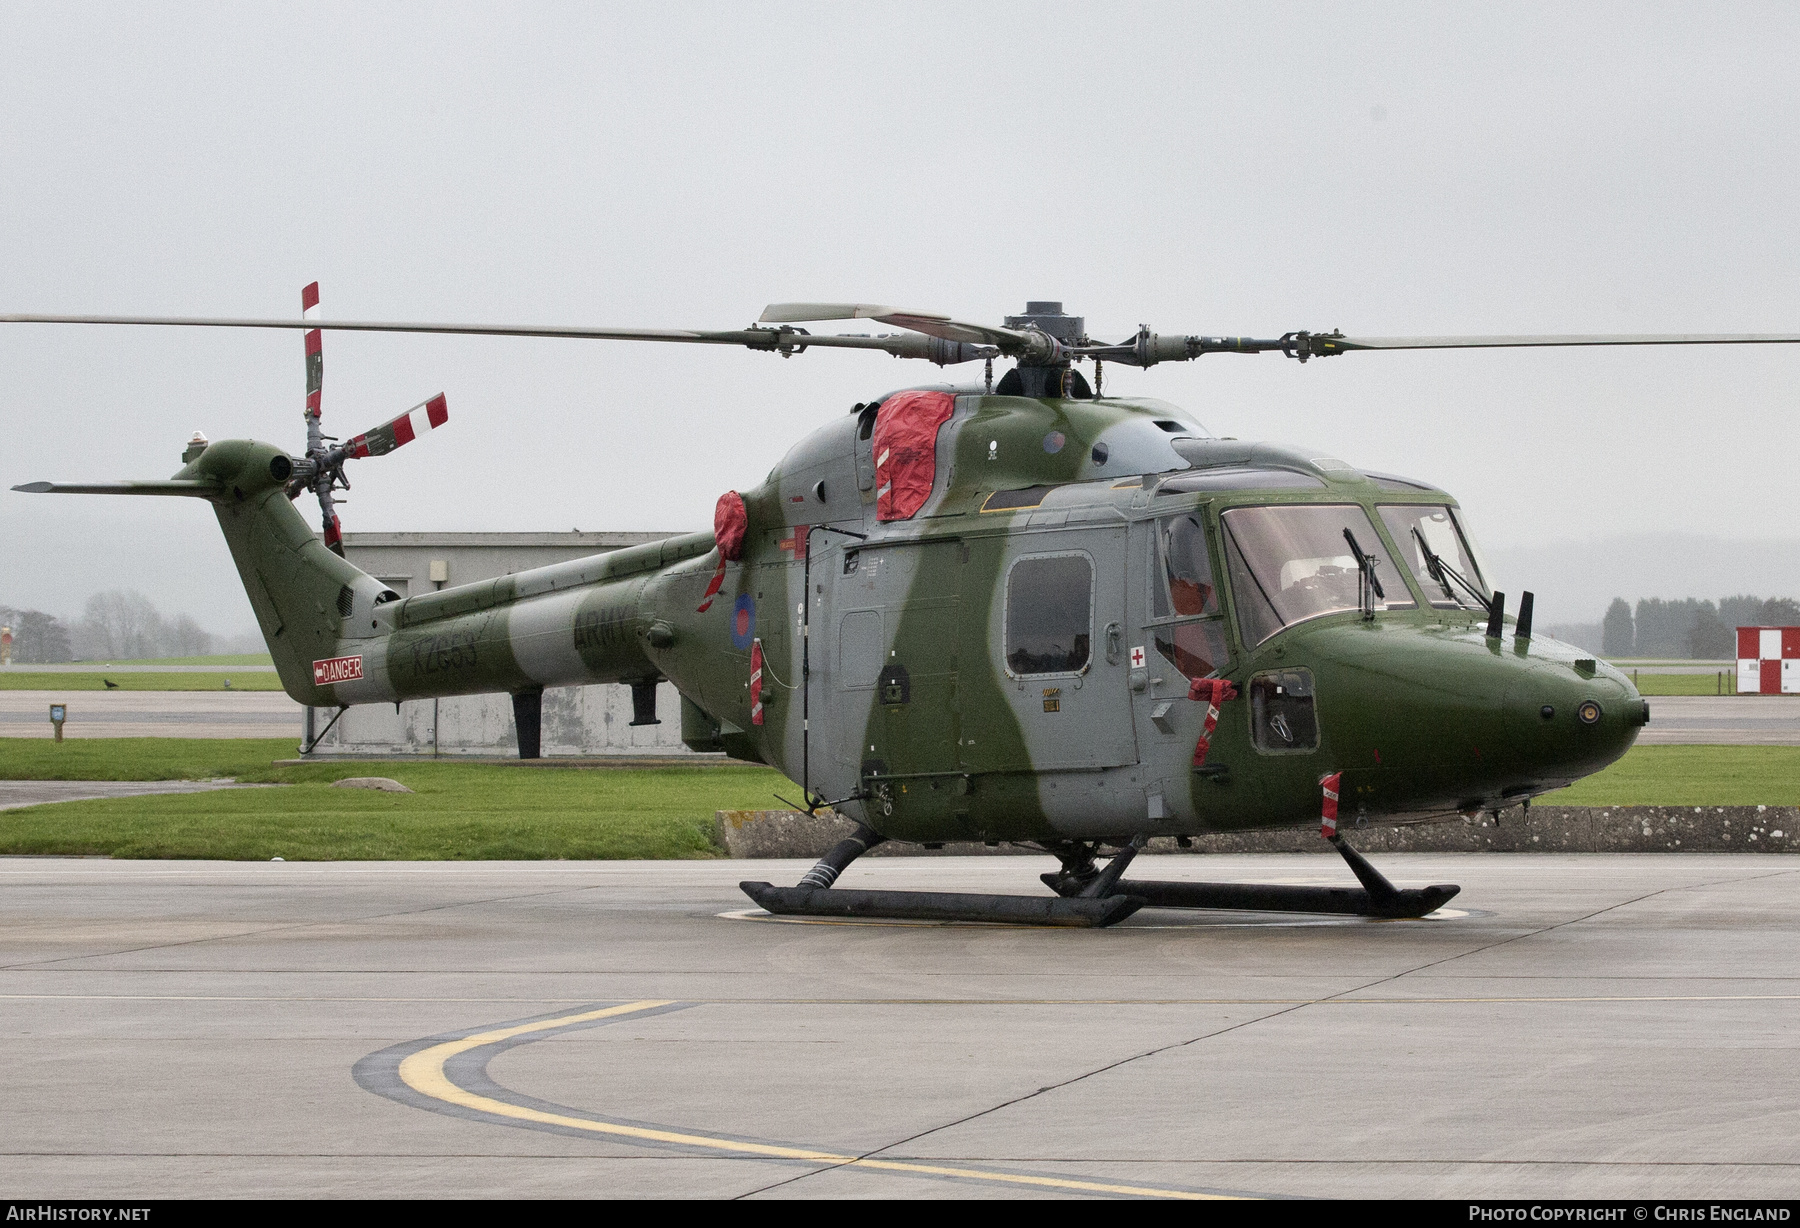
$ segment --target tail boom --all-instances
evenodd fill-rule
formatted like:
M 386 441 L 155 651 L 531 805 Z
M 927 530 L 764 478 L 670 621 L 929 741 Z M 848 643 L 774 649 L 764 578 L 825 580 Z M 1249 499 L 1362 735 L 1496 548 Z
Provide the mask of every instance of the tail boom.
M 404 599 L 326 547 L 293 506 L 285 490 L 295 461 L 279 448 L 250 440 L 226 440 L 206 445 L 169 481 L 90 484 L 36 483 L 20 489 L 34 493 L 158 494 L 204 498 L 212 504 L 287 695 L 308 706 L 332 706 L 656 679 L 661 673 L 651 654 L 657 581 L 669 568 L 704 558 L 715 546 L 712 533 L 686 535 Z

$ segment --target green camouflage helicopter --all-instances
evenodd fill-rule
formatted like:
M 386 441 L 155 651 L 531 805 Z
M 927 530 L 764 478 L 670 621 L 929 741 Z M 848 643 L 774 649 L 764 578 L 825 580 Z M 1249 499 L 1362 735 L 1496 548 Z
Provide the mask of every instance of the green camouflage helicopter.
M 305 329 L 308 445 L 300 457 L 265 442 L 193 440 L 169 481 L 15 487 L 20 491 L 193 496 L 212 503 L 288 695 L 318 708 L 503 691 L 514 699 L 521 756 L 536 757 L 543 688 L 611 682 L 632 686 L 636 723 L 654 723 L 656 682 L 674 683 L 686 745 L 772 765 L 801 784 L 806 810 L 830 806 L 860 825 L 793 888 L 747 881 L 743 890 L 769 912 L 1108 925 L 1143 907 L 1230 908 L 1419 917 L 1440 907 L 1458 887 L 1395 888 L 1346 843 L 1336 825 L 1413 823 L 1510 807 L 1598 770 L 1625 754 L 1650 713 L 1620 671 L 1532 630 L 1532 594 L 1510 616 L 1449 493 L 1299 448 L 1213 437 L 1181 409 L 1157 400 L 1103 396 L 1104 364 L 1145 367 L 1217 353 L 1281 352 L 1302 362 L 1361 350 L 1800 341 L 1796 335 L 1366 338 L 1302 331 L 1271 339 L 1154 335 L 1098 343 L 1058 302 L 1034 302 L 1000 328 L 866 304 L 775 304 L 749 329 L 719 332 L 319 321 L 316 282 L 297 320 L 0 315 L 0 322 L 147 324 Z M 798 443 L 760 485 L 719 498 L 713 530 L 403 599 L 343 559 L 333 498 L 348 460 L 387 453 L 448 418 L 442 395 L 342 444 L 321 433 L 322 330 L 563 337 L 735 345 L 789 356 L 814 348 L 860 348 L 947 365 L 985 361 L 982 384 L 916 386 L 861 403 Z M 1296 825 L 1316 820 L 1360 880 L 1360 888 L 1140 881 L 1121 876 L 1148 838 Z M 856 856 L 883 840 L 1021 842 L 1058 857 L 1043 897 L 848 890 L 831 885 Z M 797 324 L 865 319 L 904 330 L 882 335 L 813 335 Z M 324 534 L 315 536 L 291 502 L 308 489 L 321 501 Z M 996 385 L 994 360 L 1016 360 Z

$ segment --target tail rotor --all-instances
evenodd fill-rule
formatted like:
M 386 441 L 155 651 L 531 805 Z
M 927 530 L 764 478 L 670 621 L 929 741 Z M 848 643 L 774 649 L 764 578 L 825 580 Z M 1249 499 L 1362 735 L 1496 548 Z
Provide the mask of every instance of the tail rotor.
M 321 413 L 322 373 L 322 329 L 314 326 L 304 332 L 306 380 L 306 453 L 295 464 L 285 492 L 291 500 L 310 489 L 319 501 L 324 544 L 334 553 L 343 556 L 341 523 L 336 510 L 335 491 L 351 489 L 342 467 L 347 460 L 387 454 L 448 421 L 446 397 L 441 393 L 344 443 L 323 433 Z M 314 282 L 302 289 L 303 320 L 319 321 L 319 283 Z

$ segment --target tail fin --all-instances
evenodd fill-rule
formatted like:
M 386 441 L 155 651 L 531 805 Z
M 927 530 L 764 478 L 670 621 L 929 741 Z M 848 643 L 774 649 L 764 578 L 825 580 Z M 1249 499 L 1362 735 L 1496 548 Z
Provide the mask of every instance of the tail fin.
M 357 639 L 376 634 L 370 614 L 374 606 L 396 598 L 384 585 L 325 548 L 287 498 L 284 488 L 293 472 L 293 460 L 278 447 L 248 440 L 229 440 L 205 445 L 170 481 L 97 484 L 35 483 L 15 489 L 31 493 L 101 493 L 169 495 L 205 498 L 211 502 L 286 692 L 299 703 L 322 706 L 334 703 L 331 690 L 314 685 L 313 661 L 332 655 L 341 639 Z

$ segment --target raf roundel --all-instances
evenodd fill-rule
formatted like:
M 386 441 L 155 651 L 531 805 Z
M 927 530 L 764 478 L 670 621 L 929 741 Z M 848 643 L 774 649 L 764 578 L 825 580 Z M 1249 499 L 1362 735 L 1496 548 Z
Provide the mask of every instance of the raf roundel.
M 755 624 L 755 603 L 752 596 L 747 593 L 739 596 L 734 605 L 731 630 L 731 637 L 734 648 L 745 650 L 750 648 Z

